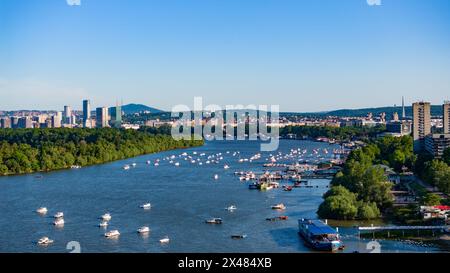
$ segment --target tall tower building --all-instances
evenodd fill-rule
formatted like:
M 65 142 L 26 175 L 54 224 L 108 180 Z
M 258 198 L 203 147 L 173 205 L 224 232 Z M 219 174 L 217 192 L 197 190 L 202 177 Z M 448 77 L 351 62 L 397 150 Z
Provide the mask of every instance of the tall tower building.
M 62 123 L 62 112 L 57 112 L 56 114 L 52 116 L 52 128 L 60 128 Z
M 406 112 L 405 105 L 404 96 L 402 96 L 402 119 L 405 119 L 406 117 Z
M 92 128 L 90 120 L 91 118 L 91 111 L 90 100 L 83 100 L 83 127 L 88 128 Z
M 63 123 L 66 124 L 71 124 L 72 122 L 72 111 L 70 106 L 64 106 L 64 110 Z
M 431 133 L 431 106 L 429 102 L 418 102 L 413 104 L 413 128 L 414 152 L 420 152 L 424 150 L 425 146 L 425 137 Z
M 120 128 L 122 124 L 122 110 L 120 105 L 118 103 L 115 107 L 111 107 L 110 109 L 111 117 L 110 115 L 111 121 L 111 126 L 116 128 Z
M 443 106 L 443 120 L 444 134 L 450 134 L 450 101 L 446 101 Z
M 108 108 L 106 107 L 100 107 L 96 109 L 96 126 L 97 128 L 101 128 L 108 127 L 108 119 L 109 121 L 108 114 Z

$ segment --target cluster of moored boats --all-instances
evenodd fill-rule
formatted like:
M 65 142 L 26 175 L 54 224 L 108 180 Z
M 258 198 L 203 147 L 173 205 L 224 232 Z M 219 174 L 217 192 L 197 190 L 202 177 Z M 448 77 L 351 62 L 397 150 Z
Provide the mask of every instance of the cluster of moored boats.
M 101 221 L 98 226 L 104 228 L 108 227 L 109 223 L 112 219 L 112 215 L 110 213 L 106 213 L 98 217 Z M 64 212 L 58 212 L 53 216 L 54 220 L 53 224 L 58 227 L 64 226 Z M 116 230 L 111 230 L 104 233 L 104 237 L 109 238 L 117 238 L 121 235 L 118 229 L 114 229 Z M 37 241 L 37 244 L 40 245 L 46 246 L 55 242 L 47 236 L 44 236 Z M 137 233 L 143 235 L 149 234 L 151 230 L 148 226 L 142 226 L 137 229 Z M 36 210 L 36 212 L 43 216 L 48 213 L 48 209 L 45 207 L 41 207 Z M 151 209 L 152 206 L 151 203 L 146 203 L 141 205 L 140 204 L 140 208 L 146 210 Z M 160 243 L 168 243 L 170 240 L 168 236 L 163 237 L 165 238 L 159 239 Z

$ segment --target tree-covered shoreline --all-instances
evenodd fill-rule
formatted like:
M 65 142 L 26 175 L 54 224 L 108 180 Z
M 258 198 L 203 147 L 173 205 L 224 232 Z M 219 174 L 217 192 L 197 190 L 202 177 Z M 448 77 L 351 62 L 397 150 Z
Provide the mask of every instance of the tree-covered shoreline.
M 164 131 L 152 130 L 131 130 L 107 128 L 91 129 L 80 128 L 72 129 L 57 128 L 53 129 L 0 129 L 0 176 L 14 175 L 66 169 L 74 165 L 87 166 L 115 161 L 147 154 L 160 152 L 169 150 L 180 149 L 203 145 L 203 141 L 175 140 Z

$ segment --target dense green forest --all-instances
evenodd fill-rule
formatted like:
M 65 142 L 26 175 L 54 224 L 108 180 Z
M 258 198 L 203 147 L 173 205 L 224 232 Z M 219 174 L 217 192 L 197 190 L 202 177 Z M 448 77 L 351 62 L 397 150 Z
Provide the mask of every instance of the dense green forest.
M 310 138 L 325 137 L 335 139 L 341 141 L 346 141 L 354 139 L 366 139 L 370 137 L 374 137 L 378 134 L 385 131 L 385 126 L 371 127 L 338 127 L 316 126 L 288 126 L 280 129 L 280 135 L 285 136 L 288 134 L 295 134 L 299 138 L 307 137 Z
M 342 171 L 337 174 L 331 183 L 332 187 L 324 196 L 324 201 L 320 206 L 318 212 L 319 216 L 323 218 L 336 219 L 372 219 L 379 218 L 382 212 L 391 207 L 393 199 L 391 192 L 392 183 L 389 182 L 383 169 L 380 164 L 388 165 L 398 170 L 402 169 L 402 167 L 412 167 L 415 161 L 415 156 L 413 153 L 413 142 L 411 136 L 406 136 L 398 138 L 388 136 L 374 141 L 366 146 L 352 151 L 345 164 Z
M 140 131 L 108 128 L 96 129 L 62 129 L 0 129 L 0 175 L 9 175 L 29 173 L 40 171 L 48 171 L 69 168 L 74 165 L 85 166 L 113 161 L 150 153 L 202 145 L 203 141 L 191 141 L 187 140 L 179 141 L 175 140 L 163 130 L 145 128 Z

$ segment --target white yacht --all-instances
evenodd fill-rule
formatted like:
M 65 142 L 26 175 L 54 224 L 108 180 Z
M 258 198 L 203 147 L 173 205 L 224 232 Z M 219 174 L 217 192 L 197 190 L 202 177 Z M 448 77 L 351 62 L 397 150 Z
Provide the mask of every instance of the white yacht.
M 151 209 L 151 203 L 148 203 L 141 205 L 140 208 L 145 209 Z
M 42 208 L 38 208 L 36 211 L 37 213 L 42 214 L 46 214 L 48 211 L 46 207 L 40 207 Z
M 170 241 L 170 240 L 168 236 L 165 237 L 161 239 L 160 238 L 160 243 L 164 243 L 163 244 L 171 242 Z
M 56 226 L 63 226 L 65 223 L 64 219 L 62 218 L 58 218 L 52 223 Z
M 104 235 L 105 237 L 110 238 L 116 237 L 120 236 L 120 232 L 117 230 L 111 230 L 113 231 L 106 232 Z
M 143 234 L 148 233 L 150 232 L 150 228 L 146 226 L 142 226 L 144 227 L 140 227 L 137 231 L 138 233 Z
M 54 218 L 60 218 L 64 217 L 64 213 L 62 212 L 57 212 L 54 216 Z
M 112 217 L 110 214 L 111 213 L 107 213 L 103 215 L 102 214 L 101 219 L 103 219 L 105 221 L 110 221 Z
M 108 222 L 107 221 L 104 221 L 100 222 L 98 226 L 101 227 L 107 227 L 108 226 Z
M 48 245 L 53 243 L 54 241 L 50 239 L 47 237 L 41 237 L 43 238 L 39 239 L 37 243 L 40 245 Z

